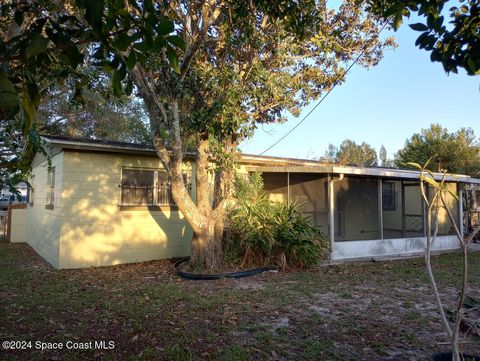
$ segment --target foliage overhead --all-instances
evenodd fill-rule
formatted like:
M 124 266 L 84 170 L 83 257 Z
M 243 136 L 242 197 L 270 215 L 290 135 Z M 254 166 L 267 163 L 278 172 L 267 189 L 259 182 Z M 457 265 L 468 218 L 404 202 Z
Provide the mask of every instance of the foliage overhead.
M 433 171 L 438 171 L 445 170 L 451 173 L 455 173 L 471 175 L 475 176 L 480 174 L 480 146 L 479 142 L 476 138 L 473 130 L 469 128 L 462 128 L 456 132 L 450 132 L 445 128 L 438 124 L 433 124 L 427 129 L 422 129 L 420 133 L 415 133 L 411 138 L 406 140 L 405 147 L 397 152 L 395 161 L 398 167 L 403 167 L 410 162 L 414 162 L 422 164 L 426 164 L 430 158 L 427 169 Z
M 0 119 L 2 131 L 0 138 L 2 181 L 13 175 L 17 176 L 28 171 L 28 158 L 37 150 L 42 150 L 42 144 L 34 126 L 34 122 L 41 98 L 52 86 L 62 85 L 66 79 L 73 85 L 73 95 L 77 98 L 83 88 L 88 85 L 88 78 L 78 69 L 85 62 L 92 63 L 110 73 L 112 89 L 116 95 L 132 93 L 133 84 L 127 76 L 130 69 L 136 64 L 145 61 L 147 55 L 162 48 L 183 47 L 183 41 L 174 35 L 173 22 L 161 15 L 150 1 L 139 2 L 132 0 L 51 0 L 7 1 L 0 2 Z M 126 56 L 126 49 L 130 50 Z
M 431 62 L 441 62 L 446 72 L 458 73 L 458 68 L 462 68 L 470 75 L 480 75 L 480 2 L 476 0 L 462 0 L 451 2 L 453 6 L 446 11 L 449 0 L 368 0 L 366 2 L 370 10 L 386 19 L 392 19 L 395 31 L 401 26 L 404 17 L 408 17 L 412 14 L 417 14 L 425 19 L 424 22 L 409 24 L 413 30 L 421 32 L 415 43 L 419 48 L 430 52 Z
M 85 51 L 91 44 L 95 44 L 94 52 L 89 60 L 102 67 L 106 71 L 112 72 L 112 87 L 115 94 L 131 93 L 132 84 L 126 76 L 129 69 L 145 60 L 145 54 L 165 47 L 171 49 L 178 46 L 183 47 L 181 39 L 172 34 L 174 30 L 173 22 L 161 15 L 149 1 L 139 2 L 132 0 L 79 0 L 62 2 L 58 1 L 34 0 L 30 1 L 7 1 L 2 3 L 0 10 L 2 23 L 0 35 L 0 110 L 0 120 L 10 119 L 19 112 L 24 133 L 30 128 L 43 91 L 52 84 L 58 83 L 70 76 L 75 78 L 77 67 L 85 61 Z M 77 89 L 85 85 L 81 76 L 75 83 Z

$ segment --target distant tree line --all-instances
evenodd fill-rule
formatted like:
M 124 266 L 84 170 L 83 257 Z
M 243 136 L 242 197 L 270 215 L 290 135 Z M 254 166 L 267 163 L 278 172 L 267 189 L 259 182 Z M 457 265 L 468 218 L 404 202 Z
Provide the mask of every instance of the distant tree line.
M 462 128 L 454 133 L 438 124 L 432 124 L 429 128 L 423 129 L 405 141 L 404 147 L 397 152 L 392 159 L 388 159 L 386 148 L 382 145 L 378 153 L 371 145 L 365 142 L 358 144 L 354 141 L 349 139 L 343 141 L 338 147 L 332 144 L 329 145 L 322 160 L 342 165 L 369 166 L 375 166 L 404 168 L 408 167 L 406 163 L 413 162 L 425 164 L 430 158 L 429 169 L 433 171 L 439 171 L 444 169 L 451 173 L 464 174 L 475 176 L 480 176 L 480 140 L 476 138 L 472 128 Z

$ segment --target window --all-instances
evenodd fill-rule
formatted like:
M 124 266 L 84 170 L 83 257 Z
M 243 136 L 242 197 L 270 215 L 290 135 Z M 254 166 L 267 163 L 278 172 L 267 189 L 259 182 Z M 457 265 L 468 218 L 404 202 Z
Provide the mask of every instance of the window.
M 34 204 L 34 183 L 35 177 L 36 176 L 32 175 L 30 181 L 30 183 L 27 188 L 27 203 L 31 206 L 35 205 Z
M 395 190 L 395 184 L 396 183 L 392 182 L 383 181 L 382 184 L 382 207 L 383 211 L 396 211 L 397 207 L 397 194 Z
M 55 180 L 55 168 L 53 167 L 48 169 L 47 178 L 47 188 L 46 203 L 45 208 L 53 209 L 54 204 L 54 200 Z
M 172 196 L 171 183 L 166 171 L 160 171 L 137 169 L 122 169 L 120 204 L 122 206 L 176 206 Z M 184 174 L 184 179 L 188 191 L 191 192 L 191 174 Z

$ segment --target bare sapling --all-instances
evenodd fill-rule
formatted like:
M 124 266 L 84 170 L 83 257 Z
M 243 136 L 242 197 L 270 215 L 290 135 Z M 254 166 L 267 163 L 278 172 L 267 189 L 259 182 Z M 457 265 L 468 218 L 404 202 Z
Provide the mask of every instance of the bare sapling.
M 429 160 L 423 167 L 416 163 L 407 163 L 420 170 L 420 185 L 421 195 L 425 204 L 426 210 L 426 243 L 425 254 L 426 268 L 433 291 L 435 300 L 439 311 L 441 320 L 452 348 L 452 361 L 462 361 L 463 359 L 459 349 L 459 336 L 460 324 L 463 317 L 463 305 L 465 300 L 468 283 L 468 248 L 472 241 L 480 230 L 480 225 L 476 225 L 473 231 L 465 238 L 458 221 L 454 216 L 447 202 L 447 197 L 452 197 L 459 203 L 458 195 L 449 190 L 446 184 L 446 178 L 456 178 L 443 170 L 440 180 L 436 180 L 434 174 L 426 168 L 429 162 Z M 431 262 L 431 253 L 437 237 L 439 229 L 439 210 L 444 208 L 452 225 L 455 236 L 457 237 L 462 254 L 462 267 L 460 291 L 457 299 L 453 325 L 449 323 L 438 288 Z

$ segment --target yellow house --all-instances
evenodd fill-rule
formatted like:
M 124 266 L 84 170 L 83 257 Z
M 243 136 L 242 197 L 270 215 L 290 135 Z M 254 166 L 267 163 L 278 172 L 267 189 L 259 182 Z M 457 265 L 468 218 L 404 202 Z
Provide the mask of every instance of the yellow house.
M 25 241 L 55 268 L 73 268 L 110 265 L 189 255 L 192 230 L 172 200 L 168 178 L 153 149 L 148 146 L 125 143 L 75 139 L 57 136 L 47 136 L 43 139 L 49 144 L 51 152 L 50 164 L 41 154 L 37 154 L 32 162 L 31 189 L 27 210 L 17 210 L 16 217 L 25 217 L 27 222 L 15 221 L 24 228 L 13 231 L 16 241 Z M 331 260 L 408 254 L 423 251 L 425 240 L 425 213 L 419 190 L 418 172 L 407 170 L 332 166 L 316 161 L 247 155 L 242 155 L 240 171 L 262 171 L 266 190 L 274 201 L 299 202 L 304 212 L 332 241 Z M 459 247 L 445 212 L 441 209 L 439 224 L 440 234 L 435 245 L 435 249 L 451 249 Z M 479 184 L 480 180 L 464 176 L 448 179 L 450 190 L 461 197 L 461 184 Z M 185 179 L 195 200 L 194 160 L 189 158 L 185 164 Z M 462 209 L 452 196 L 449 206 L 458 219 L 462 219 Z

